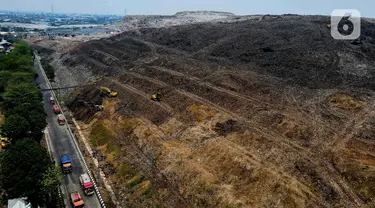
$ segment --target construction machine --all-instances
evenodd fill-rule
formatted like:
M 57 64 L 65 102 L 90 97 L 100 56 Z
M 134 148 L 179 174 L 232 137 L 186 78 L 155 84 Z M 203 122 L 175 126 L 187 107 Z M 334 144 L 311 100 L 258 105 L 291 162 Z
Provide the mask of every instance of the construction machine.
M 109 97 L 115 97 L 117 96 L 117 92 L 115 91 L 111 91 L 109 88 L 101 86 L 100 89 L 101 94 L 104 94 L 108 96 Z
M 151 98 L 153 101 L 159 101 L 160 103 L 161 99 L 161 94 L 162 93 L 158 92 L 157 93 L 152 95 Z
M 9 138 L 5 137 L 0 139 L 2 140 L 0 141 L 1 145 L 1 149 L 6 149 L 10 143 L 10 142 Z

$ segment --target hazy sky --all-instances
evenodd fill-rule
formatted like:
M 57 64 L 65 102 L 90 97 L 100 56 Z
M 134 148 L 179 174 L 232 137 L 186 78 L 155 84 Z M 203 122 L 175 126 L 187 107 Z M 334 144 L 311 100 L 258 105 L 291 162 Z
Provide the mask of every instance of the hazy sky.
M 37 11 L 50 12 L 52 3 L 56 12 L 92 13 L 97 14 L 117 14 L 124 15 L 126 9 L 126 14 L 173 14 L 179 11 L 205 10 L 226 11 L 241 15 L 246 14 L 282 14 L 286 13 L 309 14 L 322 14 L 329 15 L 333 9 L 358 9 L 362 14 L 362 16 L 371 17 L 375 17 L 375 0 L 0 0 L 0 9 L 26 11 Z

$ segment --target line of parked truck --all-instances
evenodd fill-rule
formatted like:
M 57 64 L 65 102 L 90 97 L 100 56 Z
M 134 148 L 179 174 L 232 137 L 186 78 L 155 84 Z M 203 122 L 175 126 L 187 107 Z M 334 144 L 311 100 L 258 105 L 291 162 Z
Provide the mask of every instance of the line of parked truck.
M 91 181 L 89 176 L 85 173 L 80 175 L 79 179 L 80 183 L 80 185 L 85 195 L 90 196 L 88 195 L 92 195 L 95 193 L 94 188 L 93 182 Z M 73 172 L 72 163 L 71 159 L 69 155 L 62 155 L 60 158 L 61 165 L 62 171 L 64 174 L 68 174 Z M 73 191 L 75 192 L 70 193 L 70 201 L 72 205 L 73 208 L 84 208 L 85 206 L 83 199 L 79 193 L 78 191 Z M 50 102 L 53 108 L 53 112 L 58 115 L 57 116 L 57 120 L 60 126 L 65 124 L 65 118 L 62 113 L 60 108 L 59 107 L 56 103 L 53 97 L 51 95 L 50 100 Z

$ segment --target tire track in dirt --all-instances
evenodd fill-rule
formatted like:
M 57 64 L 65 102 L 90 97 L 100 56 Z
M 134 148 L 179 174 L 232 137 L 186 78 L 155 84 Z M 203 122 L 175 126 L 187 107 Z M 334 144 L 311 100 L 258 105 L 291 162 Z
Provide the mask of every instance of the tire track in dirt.
M 191 76 L 172 70 L 162 67 L 156 66 L 152 66 L 152 68 L 165 72 L 169 73 L 173 75 L 180 76 L 196 82 L 203 85 L 220 92 L 225 93 L 237 98 L 259 105 L 264 106 L 261 108 L 265 108 L 276 107 L 280 109 L 284 109 L 286 107 L 283 105 L 271 104 L 271 103 L 259 100 L 230 90 L 220 87 L 214 86 L 213 84 L 206 82 L 202 81 L 200 78 Z M 322 125 L 332 133 L 336 134 L 334 129 L 323 123 L 319 120 L 315 118 L 314 118 L 307 113 L 298 105 L 297 107 L 302 115 L 308 118 L 309 118 L 316 123 Z M 300 119 L 298 121 L 302 123 L 306 122 Z M 298 103 L 295 99 L 293 96 L 293 100 L 297 103 Z M 294 116 L 288 115 L 292 118 Z
M 169 73 L 173 75 L 180 76 L 185 78 L 196 82 L 200 84 L 211 88 L 216 90 L 230 95 L 256 104 L 263 103 L 265 103 L 264 102 L 248 96 L 240 94 L 236 92 L 232 91 L 219 87 L 213 85 L 213 84 L 206 82 L 205 82 L 200 79 L 196 77 L 191 76 L 172 70 L 162 67 L 157 66 L 153 66 L 152 68 Z
M 255 123 L 250 121 L 245 118 L 234 113 L 218 105 L 198 96 L 184 91 L 179 89 L 175 89 L 177 93 L 179 93 L 198 101 L 202 103 L 208 104 L 210 106 L 214 109 L 220 112 L 224 112 L 236 119 L 245 123 L 250 124 L 250 129 L 259 134 L 265 136 L 266 140 L 273 141 L 276 139 L 280 141 L 280 143 L 275 143 L 280 146 L 281 149 L 287 148 L 290 152 L 291 151 L 303 158 L 308 161 L 318 169 L 321 165 L 328 166 L 330 171 L 329 172 L 322 170 L 321 171 L 326 173 L 327 176 L 333 180 L 334 186 L 342 190 L 342 193 L 349 193 L 350 197 L 355 201 L 358 206 L 360 201 L 361 200 L 352 192 L 351 192 L 349 187 L 337 173 L 332 166 L 332 164 L 324 162 L 323 164 L 320 162 L 315 162 L 311 159 L 315 158 L 315 156 L 311 150 L 307 149 L 296 144 L 278 135 L 268 132 L 256 127 L 258 125 Z M 170 86 L 158 80 L 147 77 L 148 80 L 163 86 Z M 141 75 L 137 76 L 141 78 L 147 78 Z
M 375 108 L 375 104 L 373 104 L 369 106 L 358 116 L 356 117 L 359 119 L 354 119 L 347 122 L 342 131 L 330 142 L 328 146 L 331 147 L 332 150 L 336 152 L 340 150 L 345 148 L 345 144 L 352 138 L 354 137 L 355 133 L 358 133 L 355 131 L 361 127 L 366 121 L 366 119 L 372 116 L 375 116 L 375 111 L 371 109 Z
M 319 199 L 319 197 L 312 192 L 311 193 L 311 188 L 307 186 L 295 177 L 289 174 L 285 171 L 280 171 L 281 168 L 276 166 L 271 163 L 265 161 L 255 157 L 252 153 L 235 143 L 227 140 L 226 140 L 222 143 L 226 143 L 226 147 L 228 147 L 236 152 L 241 152 L 248 161 L 249 162 L 256 165 L 260 168 L 265 170 L 275 176 L 280 181 L 284 182 L 285 185 L 293 183 L 295 183 L 294 185 L 298 184 L 299 187 L 307 193 L 311 197 L 323 207 L 328 205 L 324 204 L 324 206 Z M 300 193 L 295 193 L 298 194 Z
M 120 60 L 116 57 L 106 52 L 98 50 L 93 50 L 93 51 L 103 55 L 109 57 L 114 60 L 118 61 Z
M 315 162 L 311 159 L 315 158 L 314 154 L 309 150 L 283 138 L 278 135 L 268 132 L 256 127 L 257 124 L 246 119 L 218 105 L 198 96 L 184 91 L 176 88 L 176 92 L 184 95 L 207 105 L 220 112 L 224 112 L 236 119 L 240 121 L 251 125 L 248 127 L 255 132 L 266 137 L 264 138 L 273 142 L 278 139 L 280 142 L 274 144 L 281 145 L 280 148 L 285 149 L 285 148 L 289 151 L 293 152 L 300 157 L 308 161 L 318 169 L 323 165 L 329 167 L 329 171 L 322 170 L 320 171 L 325 172 L 328 177 L 326 178 L 331 178 L 333 180 L 331 182 L 335 184 L 334 186 L 338 188 L 343 193 L 348 193 L 353 200 L 359 205 L 361 200 L 357 196 L 357 195 L 350 191 L 349 187 L 337 173 L 330 163 L 326 162 L 323 163 L 319 162 Z M 116 80 L 106 77 L 106 79 L 112 81 L 117 84 L 123 87 L 148 99 L 148 97 L 145 93 L 125 84 L 123 84 Z M 166 110 L 174 110 L 169 105 L 157 103 L 155 103 Z M 155 83 L 162 84 L 167 87 L 168 85 L 160 81 L 156 81 L 151 78 L 147 78 L 155 82 Z M 158 137 L 160 139 L 164 138 Z

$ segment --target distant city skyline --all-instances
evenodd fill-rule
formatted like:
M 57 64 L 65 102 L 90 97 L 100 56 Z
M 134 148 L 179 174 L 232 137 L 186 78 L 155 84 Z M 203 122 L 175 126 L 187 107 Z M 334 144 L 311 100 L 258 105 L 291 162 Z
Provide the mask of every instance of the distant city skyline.
M 133 15 L 139 14 L 150 15 L 169 15 L 184 11 L 203 11 L 201 10 L 230 12 L 239 15 L 264 14 L 282 14 L 291 13 L 305 15 L 329 15 L 334 9 L 356 9 L 360 11 L 363 17 L 375 17 L 373 10 L 375 7 L 375 1 L 365 0 L 303 0 L 234 0 L 144 0 L 135 0 L 131 1 L 127 0 L 46 0 L 11 0 L 13 1 L 0 0 L 1 10 L 29 12 L 46 12 L 63 13 L 96 14 Z

